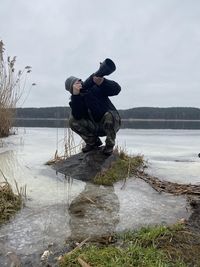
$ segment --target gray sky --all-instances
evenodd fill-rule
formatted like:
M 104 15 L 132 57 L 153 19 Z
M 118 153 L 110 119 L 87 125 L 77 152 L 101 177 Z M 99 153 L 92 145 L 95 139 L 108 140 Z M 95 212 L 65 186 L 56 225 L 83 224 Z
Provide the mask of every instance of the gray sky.
M 64 81 L 68 76 L 73 75 L 85 79 L 92 73 L 98 69 L 99 63 L 109 56 L 116 64 L 117 70 L 107 78 L 115 80 L 121 85 L 122 90 L 119 95 L 111 98 L 112 102 L 120 109 L 144 106 L 164 107 L 181 106 L 200 107 L 200 0 L 103 0 L 99 1 L 89 0 L 29 0 L 0 0 L 0 38 L 4 41 L 6 48 L 6 53 L 11 56 L 17 55 L 19 69 L 27 65 L 31 65 L 33 70 L 29 78 L 30 85 L 33 81 L 38 85 L 33 87 L 23 107 L 68 106 L 69 95 L 64 88 Z

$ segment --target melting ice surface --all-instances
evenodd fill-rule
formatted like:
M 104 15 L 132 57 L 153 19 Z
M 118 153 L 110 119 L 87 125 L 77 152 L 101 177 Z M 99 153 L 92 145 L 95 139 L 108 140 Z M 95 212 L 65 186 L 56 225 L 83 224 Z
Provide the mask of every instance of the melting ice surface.
M 119 135 L 119 143 L 126 146 L 129 153 L 138 154 L 142 154 L 149 163 L 149 168 L 148 172 L 160 178 L 174 182 L 183 183 L 187 183 L 196 184 L 200 183 L 200 158 L 198 158 L 198 153 L 200 153 L 200 130 L 141 130 L 127 129 Z
M 66 237 L 70 235 L 70 230 L 68 226 L 69 217 L 67 208 L 70 203 L 85 187 L 85 183 L 81 182 L 67 180 L 61 175 L 56 174 L 49 166 L 43 165 L 49 160 L 53 158 L 57 147 L 57 130 L 53 129 L 28 129 L 24 133 L 21 128 L 18 134 L 3 140 L 3 146 L 0 150 L 0 169 L 10 182 L 14 185 L 14 178 L 20 186 L 26 185 L 28 201 L 26 203 L 26 207 L 19 212 L 11 222 L 1 227 L 0 232 L 1 243 L 3 243 L 5 252 L 13 250 L 23 254 L 31 254 L 46 247 L 52 242 L 63 243 Z M 62 138 L 60 140 L 63 146 Z
M 27 185 L 27 192 L 28 200 L 25 207 L 8 223 L 0 228 L 0 248 L 4 254 L 13 250 L 20 254 L 27 255 L 31 254 L 46 248 L 48 244 L 52 242 L 63 243 L 66 238 L 70 233 L 68 207 L 72 200 L 78 196 L 85 188 L 85 182 L 67 179 L 61 175 L 56 174 L 49 166 L 43 164 L 53 157 L 56 149 L 62 154 L 64 147 L 64 130 L 51 128 L 21 128 L 17 134 L 3 140 L 2 147 L 0 147 L 0 169 L 12 184 L 14 178 L 20 186 Z M 119 146 L 126 147 L 127 151 L 132 154 L 143 154 L 150 164 L 149 172 L 161 178 L 183 183 L 199 183 L 200 164 L 200 160 L 197 156 L 200 148 L 200 131 L 164 130 L 144 130 L 124 129 L 119 131 L 117 137 Z M 114 187 L 114 191 L 118 198 L 120 206 L 119 213 L 119 223 L 116 229 L 121 230 L 156 223 L 173 223 L 179 218 L 188 216 L 186 209 L 186 201 L 184 197 L 177 197 L 167 194 L 159 194 L 152 189 L 149 185 L 137 179 L 131 179 L 126 182 L 125 188 L 121 189 L 123 183 L 119 182 Z M 75 137 L 77 143 L 80 139 L 76 136 Z

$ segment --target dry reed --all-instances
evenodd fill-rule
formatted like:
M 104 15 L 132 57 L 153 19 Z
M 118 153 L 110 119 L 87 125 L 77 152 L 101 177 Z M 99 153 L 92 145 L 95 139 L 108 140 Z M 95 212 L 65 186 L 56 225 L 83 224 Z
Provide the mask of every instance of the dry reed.
M 83 142 L 82 141 L 78 144 L 75 143 L 74 134 L 74 132 L 70 129 L 72 128 L 66 128 L 65 133 L 64 144 L 65 142 L 65 150 L 64 157 L 65 159 L 71 157 L 71 156 L 80 152 L 82 147 Z
M 51 165 L 63 160 L 64 160 L 72 156 L 73 155 L 78 153 L 81 152 L 82 144 L 83 144 L 82 140 L 79 144 L 76 144 L 74 136 L 74 133 L 69 127 L 65 128 L 64 139 L 62 140 L 64 143 L 64 151 L 60 152 L 58 152 L 58 135 L 57 138 L 57 148 L 54 155 L 54 158 L 45 163 L 47 164 L 45 165 Z
M 16 105 L 22 97 L 25 91 L 27 79 L 27 75 L 31 72 L 31 67 L 27 66 L 22 70 L 16 71 L 16 56 L 12 57 L 8 56 L 5 60 L 5 51 L 4 44 L 2 40 L 0 40 L 0 137 L 4 137 L 9 135 L 12 125 L 15 112 Z M 36 84 L 31 84 L 34 85 Z
M 1 169 L 0 171 L 1 175 L 1 176 L 3 179 L 3 181 L 0 181 L 0 226 L 3 222 L 4 223 L 10 219 L 24 204 L 24 200 L 26 199 L 26 186 L 22 187 L 19 187 L 16 181 L 14 180 L 17 194 L 16 192 L 15 194 L 11 185 L 8 181 Z

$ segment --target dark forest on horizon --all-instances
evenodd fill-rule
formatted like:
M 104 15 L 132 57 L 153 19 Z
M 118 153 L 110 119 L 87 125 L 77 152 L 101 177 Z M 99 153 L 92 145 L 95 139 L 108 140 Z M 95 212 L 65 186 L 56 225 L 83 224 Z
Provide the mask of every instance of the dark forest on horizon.
M 122 119 L 152 119 L 185 120 L 200 120 L 200 108 L 184 107 L 171 107 L 167 108 L 147 107 L 138 107 L 136 108 L 126 109 L 122 110 L 118 110 L 120 115 Z M 16 118 L 45 118 L 64 119 L 68 118 L 70 113 L 70 107 L 43 107 L 39 108 L 16 108 Z

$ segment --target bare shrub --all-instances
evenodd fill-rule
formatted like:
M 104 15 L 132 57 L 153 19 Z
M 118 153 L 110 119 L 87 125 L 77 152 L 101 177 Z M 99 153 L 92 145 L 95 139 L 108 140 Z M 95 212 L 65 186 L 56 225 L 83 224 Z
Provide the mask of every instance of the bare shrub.
M 13 119 L 15 113 L 15 109 L 18 102 L 22 96 L 25 91 L 27 76 L 31 71 L 31 67 L 27 66 L 22 70 L 16 71 L 15 67 L 16 63 L 16 57 L 10 57 L 8 56 L 5 60 L 5 50 L 3 41 L 1 39 L 0 44 L 0 137 L 4 137 L 9 135 L 11 127 L 12 127 Z M 31 84 L 34 85 L 36 84 Z
M 80 152 L 81 152 L 81 149 L 83 145 L 83 143 L 81 140 L 79 144 L 76 144 L 74 137 L 74 132 L 70 129 L 72 128 L 66 128 L 64 141 L 65 145 L 65 150 L 64 157 L 65 159 L 71 157 L 71 156 Z
M 83 147 L 83 143 L 81 140 L 78 144 L 75 142 L 74 133 L 71 129 L 71 128 L 66 127 L 65 129 L 64 138 L 62 140 L 64 144 L 64 151 L 60 152 L 58 152 L 58 133 L 57 136 L 57 148 L 54 155 L 53 159 L 52 159 L 45 163 L 48 165 L 51 165 L 63 160 L 65 160 L 73 155 L 78 153 L 81 152 L 81 148 Z

